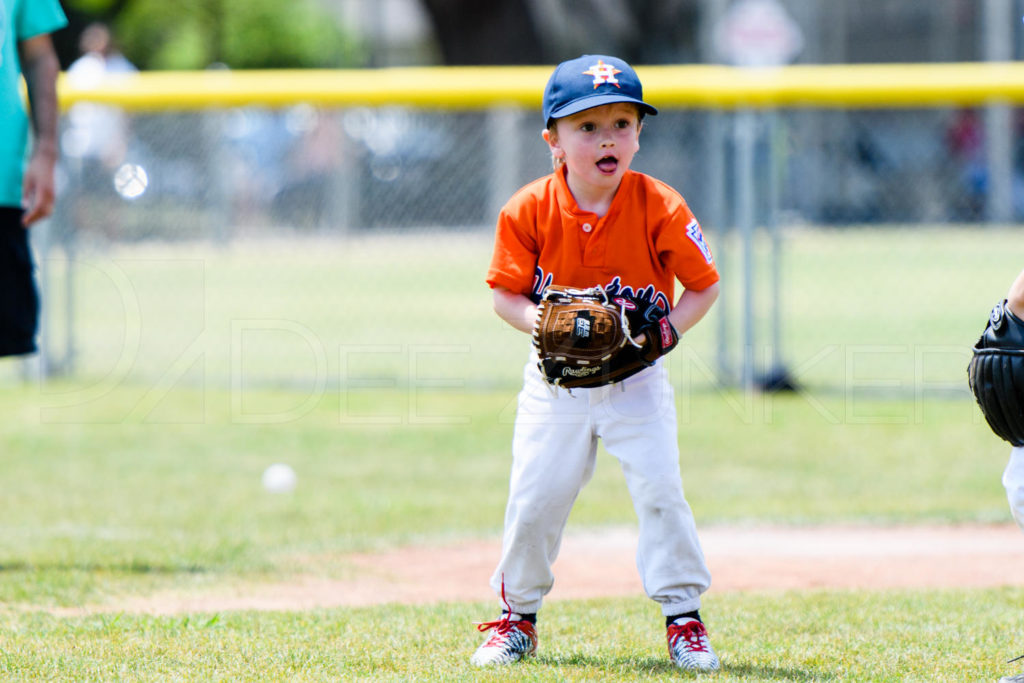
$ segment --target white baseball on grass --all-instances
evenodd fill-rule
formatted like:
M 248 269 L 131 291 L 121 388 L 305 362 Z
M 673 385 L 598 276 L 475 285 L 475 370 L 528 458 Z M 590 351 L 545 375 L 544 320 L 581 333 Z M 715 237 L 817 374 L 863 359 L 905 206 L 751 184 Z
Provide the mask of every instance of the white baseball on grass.
M 262 476 L 262 484 L 267 491 L 273 493 L 283 493 L 288 492 L 294 489 L 297 482 L 297 476 L 295 472 L 289 465 L 282 463 L 275 463 L 266 468 Z

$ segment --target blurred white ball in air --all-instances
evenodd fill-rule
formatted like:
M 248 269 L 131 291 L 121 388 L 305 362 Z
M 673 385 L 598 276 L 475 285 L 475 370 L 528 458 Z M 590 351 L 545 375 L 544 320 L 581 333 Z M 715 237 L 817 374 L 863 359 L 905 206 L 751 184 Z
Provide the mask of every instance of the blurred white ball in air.
M 273 493 L 284 493 L 292 491 L 295 487 L 297 482 L 297 476 L 295 472 L 289 465 L 281 463 L 277 463 L 269 466 L 263 473 L 262 478 L 262 484 L 267 491 Z
M 143 167 L 135 164 L 126 163 L 119 167 L 114 176 L 114 186 L 119 195 L 126 199 L 135 199 L 143 195 L 148 187 L 148 175 Z

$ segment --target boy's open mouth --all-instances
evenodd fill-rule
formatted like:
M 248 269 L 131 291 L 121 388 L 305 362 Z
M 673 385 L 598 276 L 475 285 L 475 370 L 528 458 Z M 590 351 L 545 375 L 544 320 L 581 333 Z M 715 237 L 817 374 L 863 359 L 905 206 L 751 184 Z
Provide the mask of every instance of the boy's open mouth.
M 600 171 L 607 174 L 614 173 L 617 168 L 617 159 L 611 156 L 607 156 L 600 159 L 596 164 Z

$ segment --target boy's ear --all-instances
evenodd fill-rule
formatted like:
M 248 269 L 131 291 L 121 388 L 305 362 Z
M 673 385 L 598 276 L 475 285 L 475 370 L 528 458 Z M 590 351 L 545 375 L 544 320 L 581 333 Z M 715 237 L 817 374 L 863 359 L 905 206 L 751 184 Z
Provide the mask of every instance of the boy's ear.
M 559 144 L 557 134 L 550 129 L 547 128 L 542 131 L 542 137 L 549 146 L 551 152 L 554 157 L 561 157 L 565 155 Z

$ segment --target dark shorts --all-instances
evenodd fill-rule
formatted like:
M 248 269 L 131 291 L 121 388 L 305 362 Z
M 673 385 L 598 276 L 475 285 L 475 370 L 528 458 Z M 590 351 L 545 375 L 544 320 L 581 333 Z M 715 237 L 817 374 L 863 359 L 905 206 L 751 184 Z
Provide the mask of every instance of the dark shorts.
M 22 209 L 0 206 L 0 356 L 20 355 L 35 352 L 37 348 L 35 339 L 38 325 L 40 302 L 34 276 L 34 267 L 29 241 L 29 231 L 21 225 Z

